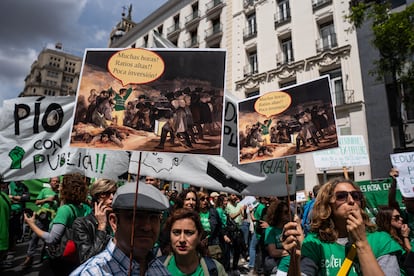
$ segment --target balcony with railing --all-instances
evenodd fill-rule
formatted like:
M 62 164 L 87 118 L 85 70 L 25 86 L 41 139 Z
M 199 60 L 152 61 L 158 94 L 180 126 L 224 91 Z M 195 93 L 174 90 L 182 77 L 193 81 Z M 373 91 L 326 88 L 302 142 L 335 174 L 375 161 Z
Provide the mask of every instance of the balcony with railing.
M 185 17 L 185 26 L 187 29 L 191 29 L 197 26 L 201 19 L 200 14 L 201 13 L 197 10 L 198 11 L 194 11 L 189 15 Z
M 318 52 L 322 52 L 336 47 L 338 46 L 337 40 L 336 33 L 331 33 L 333 34 L 328 35 L 317 40 L 316 41 L 316 48 Z
M 294 62 L 294 58 L 293 55 L 287 55 L 282 52 L 280 52 L 276 54 L 276 61 L 277 67 Z
M 251 76 L 258 73 L 257 66 L 252 66 L 251 64 L 247 64 L 249 65 L 244 66 L 243 70 L 244 74 L 244 78 L 245 77 Z
M 253 38 L 257 36 L 257 29 L 250 26 L 246 28 L 243 31 L 243 40 L 245 41 Z
M 185 41 L 184 42 L 184 47 L 187 48 L 195 48 L 199 47 L 199 36 L 195 36 Z
M 287 13 L 276 13 L 274 16 L 274 25 L 275 29 L 283 25 L 291 22 L 290 8 L 285 12 Z
M 215 15 L 221 11 L 225 4 L 224 5 L 224 0 L 212 0 L 206 4 L 206 15 L 207 17 L 211 17 Z
M 212 27 L 205 30 L 205 40 L 208 44 L 212 44 L 220 40 L 223 34 L 223 27 L 221 23 L 219 24 L 213 25 Z
M 175 37 L 177 37 L 180 32 L 180 25 L 178 22 L 168 28 L 167 29 L 167 36 L 169 40 L 170 38 L 170 40 Z
M 312 5 L 314 13 L 315 11 L 327 6 L 331 4 L 332 4 L 332 0 L 312 0 Z

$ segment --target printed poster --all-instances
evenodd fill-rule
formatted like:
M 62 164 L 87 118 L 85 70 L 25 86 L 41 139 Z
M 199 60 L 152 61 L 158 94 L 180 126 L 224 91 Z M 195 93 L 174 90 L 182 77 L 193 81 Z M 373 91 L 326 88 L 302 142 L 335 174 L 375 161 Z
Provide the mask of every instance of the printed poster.
M 128 49 L 88 49 L 85 53 L 77 96 L 77 101 L 72 131 L 71 146 L 83 148 L 102 148 L 116 150 L 163 152 L 174 152 L 192 154 L 221 155 L 221 150 L 226 51 L 219 49 L 147 49 L 132 48 Z
M 296 191 L 296 157 L 292 156 L 285 158 L 274 160 L 264 160 L 260 162 L 241 165 L 238 164 L 237 135 L 237 101 L 232 97 L 230 93 L 226 93 L 225 100 L 224 132 L 223 141 L 223 156 L 192 155 L 176 153 L 143 152 L 140 160 L 138 151 L 132 153 L 129 171 L 132 174 L 137 174 L 139 161 L 141 161 L 140 173 L 143 175 L 155 176 L 165 180 L 176 181 L 211 190 L 257 196 L 286 196 L 289 188 L 289 195 L 294 195 Z
M 272 91 L 260 96 L 240 101 L 238 105 L 239 163 L 243 164 L 273 159 L 338 147 L 338 140 L 335 116 L 332 101 L 328 76 L 286 88 L 279 91 Z

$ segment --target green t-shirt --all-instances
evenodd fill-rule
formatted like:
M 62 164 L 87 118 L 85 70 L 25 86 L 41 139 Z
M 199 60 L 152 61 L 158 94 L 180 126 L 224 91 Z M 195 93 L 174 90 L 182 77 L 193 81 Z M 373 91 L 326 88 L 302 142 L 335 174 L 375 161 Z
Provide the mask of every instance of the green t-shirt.
M 11 202 L 7 194 L 3 192 L 0 191 L 0 244 L 0 251 L 8 250 L 9 246 L 9 221 L 11 209 Z
M 225 228 L 227 224 L 227 217 L 225 212 L 222 207 L 217 207 L 216 209 L 219 216 L 222 224 L 222 228 Z
M 206 212 L 199 212 L 200 218 L 201 223 L 203 228 L 205 232 L 209 234 L 211 231 L 210 223 L 209 221 L 209 217 L 210 213 L 208 211 Z M 206 236 L 209 237 L 209 236 L 210 235 Z
M 317 237 L 315 233 L 309 233 L 303 243 L 301 252 L 303 257 L 304 256 L 312 259 L 319 269 L 319 275 L 337 275 L 338 272 L 346 256 L 346 247 L 335 242 L 333 243 L 328 243 L 320 241 Z M 367 233 L 367 240 L 370 245 L 374 255 L 377 259 L 382 256 L 389 254 L 398 256 L 402 253 L 400 245 L 394 240 L 391 237 L 387 232 L 374 232 L 372 233 Z M 348 276 L 359 275 L 355 269 L 355 261 L 348 274 Z
M 9 194 L 15 196 L 21 196 L 26 192 L 28 192 L 28 190 L 26 186 L 22 183 L 17 183 L 13 181 L 9 183 Z M 13 203 L 11 207 L 12 207 L 12 211 L 19 213 L 23 211 L 23 208 L 25 203 L 24 202 L 21 202 L 17 203 Z
M 257 232 L 257 227 L 261 226 L 260 225 L 260 221 L 258 221 L 263 219 L 263 212 L 266 206 L 262 203 L 259 203 L 256 207 L 253 214 L 254 218 L 257 222 L 255 224 L 255 229 L 254 229 L 256 234 L 257 240 L 260 240 L 261 236 L 261 234 Z
M 171 274 L 171 275 L 178 276 L 203 276 L 204 274 L 203 268 L 202 267 L 200 263 L 197 268 L 194 272 L 190 274 L 186 274 L 180 271 L 176 264 L 174 255 L 173 255 L 170 260 L 168 264 L 167 269 Z
M 91 211 L 91 207 L 86 204 L 82 204 L 78 206 L 71 204 L 65 204 L 61 206 L 57 209 L 57 211 L 56 215 L 54 218 L 51 223 L 51 227 L 54 224 L 62 224 L 66 226 L 71 226 L 74 220 L 78 217 L 82 217 L 88 215 Z M 70 206 L 73 206 L 73 211 L 72 209 Z
M 36 199 L 38 200 L 42 200 L 47 198 L 54 197 L 57 193 L 50 188 L 46 187 L 47 188 L 43 188 L 39 193 Z M 53 203 L 49 202 L 46 202 L 40 206 L 40 208 L 45 209 L 53 210 L 56 211 L 58 207 L 58 204 L 56 200 L 54 200 Z
M 275 244 L 276 249 L 283 249 L 283 247 L 280 241 L 280 236 L 282 233 L 283 229 L 272 226 L 269 226 L 269 227 L 265 229 L 265 237 L 264 242 L 265 246 L 266 246 L 270 244 Z M 290 256 L 287 256 L 280 258 L 278 265 L 278 270 L 285 272 L 288 272 L 290 260 Z
M 239 212 L 242 207 L 243 206 L 239 203 L 235 204 L 237 205 L 235 206 L 230 202 L 229 202 L 226 207 L 225 212 L 230 215 L 234 214 Z M 237 224 L 239 226 L 241 226 L 242 222 L 242 215 L 238 215 L 234 220 Z

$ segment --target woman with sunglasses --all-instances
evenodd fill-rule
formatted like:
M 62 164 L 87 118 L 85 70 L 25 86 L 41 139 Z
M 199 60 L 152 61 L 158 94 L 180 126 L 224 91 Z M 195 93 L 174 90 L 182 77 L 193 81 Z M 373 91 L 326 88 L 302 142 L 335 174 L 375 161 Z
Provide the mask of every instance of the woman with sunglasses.
M 311 224 L 311 231 L 305 239 L 299 222 L 290 222 L 285 224 L 283 234 L 281 238 L 284 249 L 292 253 L 295 249 L 296 255 L 301 255 L 300 268 L 303 275 L 362 275 L 366 276 L 373 275 L 377 276 L 384 275 L 401 275 L 397 257 L 402 253 L 401 248 L 391 237 L 388 233 L 378 231 L 365 212 L 366 202 L 358 186 L 348 179 L 337 178 L 330 181 L 322 186 L 318 194 L 315 202 Z
M 164 229 L 170 234 L 171 248 L 171 255 L 159 257 L 159 258 L 163 263 L 171 274 L 172 275 L 181 275 L 194 276 L 213 275 L 222 276 L 227 275 L 223 267 L 218 261 L 204 255 L 205 250 L 202 241 L 204 235 L 204 231 L 201 223 L 199 214 L 196 212 L 187 208 L 182 208 L 174 211 L 169 218 L 168 218 Z
M 112 210 L 112 205 L 113 197 L 117 189 L 116 183 L 114 180 L 104 179 L 98 179 L 90 186 L 90 194 L 92 197 L 93 212 L 85 217 L 80 217 L 75 220 L 72 227 L 73 229 L 73 237 L 76 244 L 80 263 L 82 263 L 104 250 L 107 244 L 113 235 L 113 232 L 109 224 L 108 215 Z
M 382 207 L 379 211 L 376 216 L 376 222 L 379 231 L 383 231 L 389 233 L 394 240 L 400 245 L 404 253 L 400 260 L 400 265 L 403 266 L 404 261 L 405 257 L 405 253 L 410 252 L 412 247 L 411 246 L 409 238 L 410 229 L 407 225 L 403 223 L 403 219 L 398 210 L 388 206 L 386 207 Z M 402 274 L 405 275 L 405 270 L 401 270 Z

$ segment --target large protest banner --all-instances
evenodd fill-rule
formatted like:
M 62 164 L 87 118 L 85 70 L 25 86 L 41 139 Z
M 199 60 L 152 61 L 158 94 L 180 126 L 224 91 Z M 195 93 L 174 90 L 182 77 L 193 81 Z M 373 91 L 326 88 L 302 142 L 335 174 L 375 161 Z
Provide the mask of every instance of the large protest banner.
M 388 205 L 388 197 L 389 189 L 391 185 L 391 179 L 390 178 L 386 179 L 370 180 L 356 182 L 359 186 L 364 195 L 370 212 L 375 216 L 378 211 L 379 207 Z M 396 195 L 396 199 L 402 208 L 403 206 L 402 201 L 401 194 L 399 190 L 397 190 Z
M 234 192 L 247 195 L 264 196 L 285 196 L 288 194 L 286 186 L 286 180 L 288 183 L 289 191 L 289 195 L 294 195 L 296 191 L 296 160 L 295 156 L 280 159 L 268 160 L 251 164 L 239 165 L 237 161 L 238 157 L 237 144 L 237 101 L 228 92 L 225 98 L 224 134 L 223 139 L 223 156 L 204 156 L 173 153 L 143 152 L 141 159 L 141 166 L 140 170 L 142 175 L 149 175 L 158 177 L 162 179 L 171 180 L 182 182 L 212 190 L 221 191 Z M 129 172 L 137 175 L 139 158 L 139 152 L 133 152 L 131 160 Z
M 328 76 L 285 88 L 280 91 L 269 92 L 263 95 L 240 101 L 238 105 L 239 117 L 238 123 L 239 141 L 239 163 L 243 164 L 284 157 L 297 154 L 338 147 L 338 142 L 335 119 Z
M 73 147 L 104 148 L 118 150 L 172 152 L 198 154 L 221 155 L 221 149 L 226 53 L 224 49 L 157 49 L 151 50 L 136 48 L 127 49 L 86 49 L 78 91 L 71 145 Z
M 89 177 L 95 178 L 104 177 L 116 180 L 118 175 L 127 172 L 129 163 L 129 154 L 125 152 L 112 151 L 101 149 L 81 149 L 69 147 L 70 131 L 74 108 L 75 97 L 23 97 L 4 101 L 1 114 L 0 127 L 0 171 L 6 181 L 13 181 L 46 178 L 62 175 L 66 173 L 79 172 Z
M 366 148 L 363 136 L 359 135 L 347 135 L 345 136 L 339 136 L 339 148 L 328 149 L 315 152 L 311 153 L 313 154 L 314 163 L 316 168 L 332 168 L 351 166 L 370 165 L 368 152 Z
M 398 153 L 390 155 L 392 166 L 399 170 L 399 175 L 397 178 L 397 184 L 403 196 L 413 198 L 414 196 L 414 152 L 406 152 L 402 153 Z

